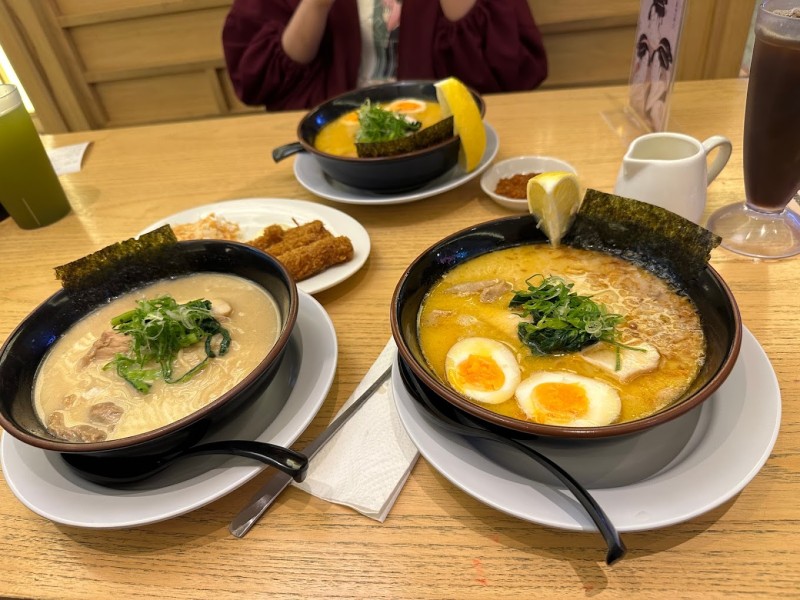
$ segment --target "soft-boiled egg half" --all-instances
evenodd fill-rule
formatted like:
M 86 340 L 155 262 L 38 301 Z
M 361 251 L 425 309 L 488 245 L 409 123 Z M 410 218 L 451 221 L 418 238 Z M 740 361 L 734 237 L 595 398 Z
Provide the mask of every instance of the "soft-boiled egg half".
M 405 115 L 416 114 L 424 111 L 426 107 L 426 103 L 423 101 L 411 98 L 401 98 L 394 101 L 387 105 L 386 109 L 393 112 L 400 113 Z
M 620 415 L 621 403 L 617 390 L 604 382 L 566 372 L 550 372 L 542 371 L 531 375 L 519 384 L 515 393 L 518 404 L 530 420 L 538 423 L 569 427 L 590 427 L 607 425 L 615 421 Z
M 447 353 L 445 363 L 445 371 L 448 382 L 460 393 L 470 399 L 489 404 L 499 404 L 511 398 L 520 382 L 520 370 L 515 356 L 509 347 L 498 341 L 480 337 L 469 337 L 456 342 Z
M 346 126 L 351 128 L 359 125 L 359 110 L 355 110 L 348 113 L 341 117 L 341 122 Z

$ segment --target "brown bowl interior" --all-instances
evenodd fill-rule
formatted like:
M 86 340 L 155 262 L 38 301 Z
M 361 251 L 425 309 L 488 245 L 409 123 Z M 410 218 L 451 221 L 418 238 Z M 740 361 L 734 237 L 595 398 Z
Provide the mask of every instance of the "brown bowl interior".
M 390 320 L 393 334 L 401 359 L 421 382 L 445 401 L 492 427 L 501 429 L 510 435 L 538 436 L 583 439 L 626 435 L 646 430 L 686 413 L 707 399 L 723 382 L 734 366 L 741 343 L 741 321 L 737 305 L 728 287 L 716 271 L 708 265 L 695 279 L 679 281 L 684 292 L 690 296 L 699 311 L 707 345 L 705 363 L 695 379 L 680 399 L 656 414 L 638 420 L 601 427 L 563 427 L 527 422 L 497 414 L 464 398 L 442 382 L 428 365 L 419 346 L 417 327 L 417 316 L 427 291 L 443 274 L 464 261 L 491 251 L 525 244 L 546 243 L 546 239 L 536 226 L 535 218 L 528 214 L 487 222 L 455 233 L 426 250 L 410 265 L 401 278 L 393 295 Z

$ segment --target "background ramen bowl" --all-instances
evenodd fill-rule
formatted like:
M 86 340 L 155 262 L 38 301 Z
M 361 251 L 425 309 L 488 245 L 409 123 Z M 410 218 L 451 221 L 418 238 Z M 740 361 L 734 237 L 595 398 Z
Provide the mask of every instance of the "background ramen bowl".
M 0 425 L 7 433 L 32 446 L 61 453 L 71 467 L 71 459 L 92 465 L 94 459 L 128 465 L 128 461 L 150 461 L 174 455 L 195 444 L 202 438 L 260 396 L 270 383 L 277 371 L 296 321 L 299 300 L 294 282 L 280 263 L 272 257 L 244 244 L 212 240 L 177 242 L 166 266 L 155 277 L 152 273 L 135 280 L 126 280 L 118 286 L 122 293 L 163 277 L 205 272 L 229 273 L 254 282 L 272 295 L 280 311 L 281 327 L 277 342 L 256 368 L 232 389 L 201 409 L 169 425 L 134 436 L 94 443 L 73 443 L 58 439 L 48 433 L 36 416 L 32 398 L 35 373 L 46 352 L 68 328 L 110 298 L 105 290 L 89 295 L 61 290 L 46 300 L 21 322 L 0 349 Z
M 434 81 L 399 81 L 359 89 L 331 99 L 313 109 L 302 118 L 297 129 L 298 142 L 276 148 L 273 152 L 273 158 L 277 161 L 300 151 L 308 152 L 317 160 L 322 171 L 332 179 L 347 185 L 377 193 L 398 193 L 418 188 L 455 167 L 458 161 L 460 139 L 456 136 L 427 148 L 404 154 L 389 157 L 371 158 L 343 157 L 319 151 L 314 146 L 315 137 L 323 127 L 340 116 L 360 107 L 367 98 L 374 102 L 389 102 L 399 98 L 417 98 L 429 101 L 437 101 Z M 481 97 L 473 91 L 482 116 L 485 111 L 485 105 Z
M 529 211 L 527 198 L 518 199 L 505 196 L 495 192 L 499 180 L 510 177 L 516 174 L 531 173 L 540 173 L 550 171 L 565 171 L 577 174 L 575 167 L 556 157 L 538 156 L 520 156 L 496 162 L 481 177 L 480 184 L 483 191 L 498 204 L 513 211 L 524 212 Z
M 742 327 L 737 305 L 728 287 L 714 269 L 708 265 L 694 280 L 681 282 L 699 311 L 707 345 L 705 363 L 697 376 L 683 396 L 662 411 L 643 419 L 600 427 L 564 427 L 533 423 L 500 415 L 469 401 L 444 384 L 427 364 L 420 349 L 417 327 L 420 307 L 429 289 L 445 273 L 466 260 L 493 251 L 525 244 L 546 243 L 546 239 L 536 226 L 536 219 L 530 215 L 522 215 L 483 223 L 456 233 L 439 242 L 421 254 L 408 268 L 398 283 L 392 299 L 390 322 L 400 359 L 415 378 L 437 396 L 461 411 L 468 413 L 482 424 L 512 437 L 540 436 L 575 440 L 608 437 L 637 433 L 667 422 L 689 411 L 703 402 L 723 383 L 733 367 L 740 348 Z

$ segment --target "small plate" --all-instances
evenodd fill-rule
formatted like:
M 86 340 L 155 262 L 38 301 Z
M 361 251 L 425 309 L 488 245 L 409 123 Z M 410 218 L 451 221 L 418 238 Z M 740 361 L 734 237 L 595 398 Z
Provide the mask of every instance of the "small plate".
M 166 520 L 192 511 L 224 496 L 250 480 L 265 468 L 262 464 L 235 457 L 208 456 L 180 459 L 163 471 L 137 484 L 122 488 L 107 488 L 82 479 L 67 466 L 59 454 L 32 447 L 3 432 L 0 448 L 4 478 L 15 496 L 32 511 L 52 521 L 71 526 L 102 529 L 128 528 Z M 331 387 L 337 364 L 337 338 L 332 322 L 323 307 L 313 297 L 301 292 L 298 319 L 283 361 L 274 380 L 261 398 L 205 441 L 232 439 L 249 439 L 289 446 L 301 435 L 320 409 Z M 263 406 L 274 406 L 276 415 L 270 420 L 263 415 Z
M 466 173 L 458 166 L 423 186 L 406 193 L 392 194 L 380 194 L 347 186 L 332 179 L 325 174 L 314 157 L 304 153 L 297 154 L 294 165 L 294 172 L 298 182 L 310 192 L 320 197 L 347 204 L 372 205 L 386 205 L 408 203 L 424 199 L 453 189 L 475 178 L 487 168 L 496 155 L 499 147 L 497 134 L 489 124 L 484 122 L 487 140 L 485 152 L 478 166 L 471 173 Z
M 573 166 L 563 160 L 547 156 L 519 156 L 499 161 L 486 170 L 481 178 L 480 183 L 482 190 L 497 203 L 504 207 L 514 211 L 525 212 L 529 211 L 527 198 L 521 199 L 512 198 L 498 194 L 494 191 L 499 180 L 516 174 L 529 173 L 540 173 L 550 171 L 566 171 L 578 174 Z
M 780 426 L 781 398 L 777 378 L 766 354 L 751 333 L 745 329 L 739 358 L 728 378 L 710 398 L 691 412 L 648 431 L 618 440 L 591 441 L 583 448 L 563 442 L 527 442 L 560 465 L 587 488 L 620 532 L 656 529 L 689 520 L 715 508 L 739 493 L 761 469 L 775 444 Z M 491 507 L 521 519 L 561 529 L 577 531 L 596 531 L 596 527 L 577 501 L 550 474 L 517 451 L 495 443 L 462 436 L 428 424 L 420 407 L 403 385 L 396 365 L 392 377 L 392 390 L 399 415 L 410 436 L 428 462 L 458 488 Z
M 357 221 L 348 215 L 334 208 L 321 204 L 298 200 L 270 198 L 250 198 L 220 202 L 199 206 L 177 213 L 153 223 L 137 235 L 147 232 L 167 224 L 175 225 L 193 222 L 213 213 L 240 225 L 241 241 L 251 240 L 260 235 L 265 227 L 272 224 L 292 226 L 319 219 L 331 233 L 337 236 L 344 235 L 351 240 L 354 250 L 354 257 L 349 261 L 332 267 L 312 277 L 297 283 L 297 287 L 306 293 L 313 294 L 323 291 L 343 281 L 358 271 L 368 258 L 371 248 L 369 235 L 364 227 Z

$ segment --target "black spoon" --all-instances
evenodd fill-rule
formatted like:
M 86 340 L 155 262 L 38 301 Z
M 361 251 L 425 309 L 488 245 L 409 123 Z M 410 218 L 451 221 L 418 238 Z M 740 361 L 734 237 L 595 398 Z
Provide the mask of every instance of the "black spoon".
M 402 360 L 398 361 L 401 378 L 406 386 L 410 390 L 424 409 L 422 414 L 433 424 L 458 434 L 490 440 L 515 448 L 547 469 L 565 485 L 587 512 L 599 530 L 607 545 L 606 564 L 611 565 L 620 560 L 625 554 L 627 550 L 616 529 L 608 517 L 593 497 L 572 476 L 551 460 L 537 451 L 514 439 L 486 429 L 470 420 L 466 415 L 456 412 L 455 417 L 447 414 L 440 408 L 424 389 L 415 376 L 408 371 Z
M 301 483 L 305 477 L 308 466 L 308 459 L 305 455 L 274 444 L 248 440 L 226 440 L 201 444 L 152 456 L 121 456 L 114 457 L 75 453 L 61 453 L 62 457 L 67 464 L 84 478 L 99 484 L 111 486 L 136 482 L 151 476 L 168 467 L 175 460 L 189 456 L 216 454 L 234 455 L 254 459 L 285 472 Z

